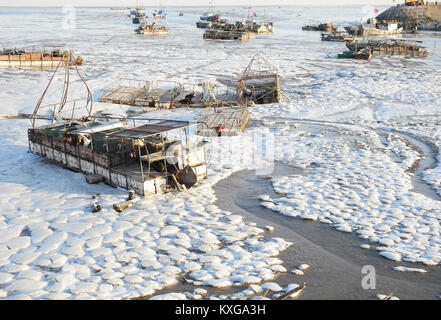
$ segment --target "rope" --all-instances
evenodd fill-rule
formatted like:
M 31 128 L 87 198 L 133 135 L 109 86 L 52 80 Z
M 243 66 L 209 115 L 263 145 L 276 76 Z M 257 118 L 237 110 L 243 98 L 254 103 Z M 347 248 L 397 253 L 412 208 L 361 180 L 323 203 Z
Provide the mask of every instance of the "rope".
M 92 106 L 93 102 L 92 98 L 92 94 L 86 82 L 79 72 L 78 66 L 75 62 L 72 52 L 66 51 L 63 55 L 63 59 L 59 62 L 48 83 L 43 93 L 39 99 L 33 112 L 31 119 L 32 127 L 35 128 L 35 124 L 38 112 L 40 108 L 46 94 L 61 64 L 64 62 L 65 64 L 64 82 L 63 86 L 61 99 L 59 107 L 56 114 L 54 106 L 54 113 L 52 117 L 53 122 L 57 117 L 57 113 L 59 114 L 63 109 L 67 103 L 68 99 L 68 95 L 70 84 L 70 66 L 71 62 L 74 62 L 75 68 L 78 76 L 85 86 L 87 90 L 87 99 L 85 107 L 88 112 L 87 118 L 91 117 L 92 111 Z

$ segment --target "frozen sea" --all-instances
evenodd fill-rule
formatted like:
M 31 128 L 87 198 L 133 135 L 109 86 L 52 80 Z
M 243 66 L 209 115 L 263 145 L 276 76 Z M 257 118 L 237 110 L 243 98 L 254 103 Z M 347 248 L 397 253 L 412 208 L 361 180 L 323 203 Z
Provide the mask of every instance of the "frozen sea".
M 137 36 L 125 10 L 111 10 L 107 8 L 76 8 L 73 21 L 61 9 L 35 9 L 0 8 L 1 48 L 43 48 L 57 45 L 72 50 L 85 60 L 79 69 L 93 92 L 95 109 L 109 108 L 117 114 L 127 109 L 119 106 L 98 103 L 99 90 L 119 78 L 166 80 L 190 84 L 240 73 L 257 52 L 280 70 L 284 92 L 291 101 L 252 108 L 252 125 L 239 137 L 213 138 L 208 180 L 190 191 L 144 198 L 119 215 L 111 209 L 114 202 L 122 202 L 128 191 L 100 184 L 97 187 L 86 183 L 82 174 L 70 172 L 28 153 L 27 130 L 30 121 L 6 118 L 20 113 L 31 113 L 53 72 L 25 69 L 0 69 L 0 299 L 127 299 L 154 296 L 155 298 L 258 298 L 269 287 L 275 299 L 282 292 L 302 283 L 309 273 L 337 270 L 341 261 L 363 260 L 368 255 L 390 279 L 399 278 L 401 282 L 389 282 L 378 290 L 367 294 L 359 282 L 361 272 L 353 262 L 352 267 L 360 275 L 338 298 L 376 298 L 376 294 L 389 294 L 389 289 L 399 298 L 418 298 L 418 291 L 429 285 L 425 298 L 435 298 L 441 293 L 441 33 L 423 32 L 417 35 L 404 35 L 401 37 L 424 42 L 429 52 L 427 59 L 405 59 L 400 57 L 379 57 L 370 62 L 339 60 L 335 56 L 346 48 L 342 43 L 320 42 L 320 33 L 301 31 L 302 25 L 329 21 L 344 26 L 359 23 L 369 10 L 366 7 L 260 7 L 255 9 L 258 18 L 264 15 L 275 24 L 275 34 L 258 36 L 257 39 L 245 42 L 204 41 L 195 23 L 206 8 L 169 8 L 165 23 L 171 29 L 167 37 Z M 244 171 L 272 167 L 288 168 L 283 174 L 269 173 L 266 180 L 270 188 L 252 188 L 243 194 L 238 189 L 236 197 L 215 187 L 225 181 L 256 181 L 243 175 Z M 323 227 L 328 240 L 352 243 L 348 251 L 331 252 L 318 229 L 309 240 L 316 245 L 312 247 L 301 238 L 303 225 Z M 150 113 L 153 117 L 192 119 L 199 110 L 179 109 Z M 260 148 L 254 137 L 268 137 L 274 141 L 272 157 L 255 157 Z M 63 80 L 60 75 L 46 97 L 46 104 L 60 101 Z M 242 8 L 220 8 L 221 16 L 243 18 L 248 12 Z M 72 83 L 69 99 L 86 97 L 79 80 Z M 104 205 L 100 213 L 92 213 L 93 195 Z M 335 278 L 323 288 L 332 292 L 341 281 Z M 261 209 L 244 210 L 252 202 Z M 294 268 L 294 265 L 308 264 L 310 269 Z M 314 251 L 318 246 L 333 254 Z

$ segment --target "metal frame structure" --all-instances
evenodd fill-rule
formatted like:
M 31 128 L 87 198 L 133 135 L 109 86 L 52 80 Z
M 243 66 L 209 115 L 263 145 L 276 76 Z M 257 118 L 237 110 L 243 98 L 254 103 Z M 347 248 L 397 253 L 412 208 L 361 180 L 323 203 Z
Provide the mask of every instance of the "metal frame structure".
M 108 85 L 104 88 L 100 90 L 100 102 L 112 103 L 143 107 L 149 107 L 153 109 L 163 109 L 179 107 L 209 107 L 221 104 L 226 105 L 236 104 L 236 102 L 230 101 L 219 101 L 218 97 L 221 95 L 215 85 L 208 82 L 194 83 L 181 83 L 172 81 L 160 80 L 152 81 L 121 78 L 114 82 Z M 186 101 L 188 95 L 192 97 Z
M 105 183 L 111 185 L 133 190 L 137 193 L 144 196 L 150 194 L 162 193 L 175 189 L 184 190 L 207 178 L 207 161 L 206 146 L 209 142 L 202 138 L 197 137 L 196 132 L 204 123 L 191 123 L 184 121 L 159 119 L 103 117 L 98 117 L 87 120 L 71 120 L 36 128 L 29 129 L 28 134 L 30 151 L 73 170 L 89 174 L 102 176 Z
M 239 77 L 237 87 L 239 98 L 242 101 L 244 96 L 246 100 L 250 100 L 257 104 L 261 104 L 279 102 L 283 99 L 289 102 L 289 98 L 284 94 L 280 88 L 280 77 L 277 69 L 273 66 L 263 57 L 257 54 L 253 57 L 248 65 L 244 70 L 241 76 Z
M 72 52 L 68 51 L 64 53 L 63 59 L 69 62 L 64 64 L 64 82 L 61 100 L 60 103 L 53 105 L 48 106 L 54 106 L 53 119 L 52 118 L 53 123 L 58 114 L 62 114 L 64 108 L 68 102 L 68 98 L 70 83 L 70 62 L 75 60 Z M 45 96 L 51 85 L 53 80 L 55 77 L 59 68 L 62 63 L 60 62 L 56 68 L 46 87 L 37 103 L 32 115 L 31 120 L 33 129 L 35 126 L 35 122 L 37 118 L 39 110 L 42 106 Z M 92 113 L 93 104 L 91 91 L 88 86 L 84 79 L 81 75 L 79 71 L 78 67 L 75 63 L 75 70 L 79 78 L 84 85 L 87 91 L 87 96 L 85 105 L 83 107 L 87 112 L 87 117 L 89 117 Z M 75 111 L 76 102 L 74 102 L 73 110 Z M 58 105 L 58 111 L 55 109 Z M 72 115 L 71 118 L 72 119 L 74 115 Z M 72 100 L 75 101 L 80 101 L 78 100 Z

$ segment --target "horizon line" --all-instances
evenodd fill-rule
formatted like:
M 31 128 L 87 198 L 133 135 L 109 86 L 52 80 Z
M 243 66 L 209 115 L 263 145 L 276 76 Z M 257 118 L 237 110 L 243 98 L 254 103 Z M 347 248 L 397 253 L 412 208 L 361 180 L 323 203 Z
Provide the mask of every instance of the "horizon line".
M 318 4 L 314 5 L 314 4 L 303 5 L 297 4 L 289 4 L 291 5 L 284 4 L 276 5 L 278 4 L 270 5 L 263 5 L 257 4 L 252 6 L 238 5 L 218 5 L 215 7 L 237 7 L 246 8 L 251 7 L 249 8 L 258 7 L 287 7 L 291 6 L 304 7 L 348 7 L 363 6 L 363 4 L 353 4 L 349 5 L 337 4 L 322 5 Z M 157 7 L 162 8 L 160 7 L 177 8 L 181 7 L 190 8 L 195 8 L 208 7 L 201 5 L 202 6 L 192 5 L 193 6 L 187 5 L 175 5 L 153 6 L 108 6 L 86 6 L 72 6 L 78 8 L 119 8 L 123 9 L 132 8 L 148 8 Z M 62 8 L 67 6 L 6 6 L 0 5 L 0 8 Z M 387 7 L 391 5 L 378 5 L 378 7 Z M 394 5 L 390 6 L 393 7 Z

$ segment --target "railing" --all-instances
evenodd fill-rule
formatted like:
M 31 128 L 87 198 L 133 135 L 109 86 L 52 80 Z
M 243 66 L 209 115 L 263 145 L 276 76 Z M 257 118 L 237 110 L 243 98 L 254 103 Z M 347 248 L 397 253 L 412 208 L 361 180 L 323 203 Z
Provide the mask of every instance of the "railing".
M 42 106 L 39 107 L 39 115 L 35 114 L 31 117 L 31 121 L 34 128 L 36 120 L 49 120 L 53 123 L 60 121 L 71 121 L 87 117 L 90 115 L 90 104 L 88 99 L 77 99 L 68 101 L 64 103 L 59 102 Z

